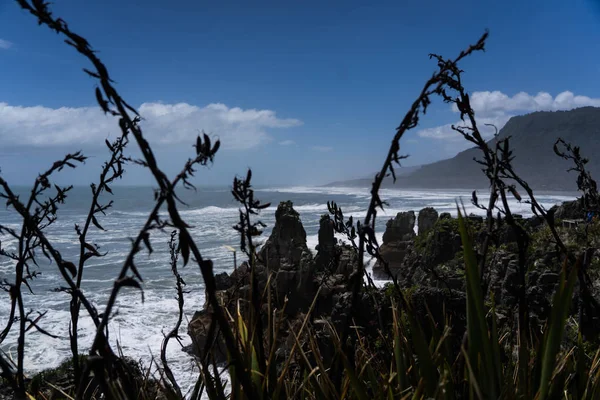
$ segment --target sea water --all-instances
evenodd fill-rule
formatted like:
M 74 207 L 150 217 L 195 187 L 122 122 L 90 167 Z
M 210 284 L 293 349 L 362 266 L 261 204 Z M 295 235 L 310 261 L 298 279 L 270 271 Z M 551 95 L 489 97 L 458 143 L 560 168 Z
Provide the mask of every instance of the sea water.
M 150 234 L 154 252 L 141 251 L 134 260 L 143 278 L 144 303 L 138 289 L 124 288 L 119 295 L 109 329 L 111 342 L 121 347 L 123 353 L 156 370 L 151 361 L 159 359 L 163 336 L 175 325 L 178 313 L 174 278 L 171 272 L 168 242 L 170 231 L 154 231 Z M 113 187 L 114 195 L 103 195 L 102 202 L 114 200 L 114 206 L 97 219 L 106 231 L 91 227 L 87 242 L 97 244 L 106 257 L 89 259 L 84 270 L 82 288 L 86 296 L 102 312 L 124 260 L 131 249 L 131 240 L 144 224 L 153 206 L 153 189 L 144 187 Z M 30 374 L 57 365 L 71 354 L 68 336 L 70 295 L 52 290 L 65 285 L 55 265 L 46 261 L 40 254 L 39 267 L 32 267 L 42 273 L 31 282 L 33 294 L 23 288 L 25 309 L 48 313 L 38 322 L 41 327 L 60 338 L 52 338 L 31 330 L 26 335 L 25 370 Z M 214 261 L 214 273 L 231 272 L 234 257 L 226 245 L 238 249 L 238 263 L 244 260 L 239 248 L 239 236 L 233 228 L 239 217 L 238 209 L 229 189 L 224 187 L 179 192 L 184 203 L 179 206 L 182 217 L 190 224 L 193 237 L 203 256 Z M 275 210 L 280 201 L 291 200 L 299 213 L 307 235 L 307 246 L 314 252 L 318 241 L 319 216 L 328 212 L 327 201 L 334 201 L 342 208 L 346 217 L 364 218 L 370 199 L 370 189 L 364 188 L 307 187 L 257 188 L 255 197 L 272 204 L 258 216 L 267 226 L 257 242 L 262 243 L 268 236 L 275 222 Z M 417 210 L 429 206 L 456 215 L 457 202 L 462 201 L 468 213 L 484 213 L 470 204 L 471 190 L 400 190 L 384 189 L 380 195 L 389 205 L 378 213 L 377 234 L 380 241 L 387 221 L 401 211 Z M 74 228 L 75 224 L 83 225 L 89 208 L 90 188 L 73 188 L 58 214 L 58 220 L 45 231 L 48 238 L 67 260 L 77 263 L 79 241 Z M 191 343 L 187 333 L 187 321 L 204 305 L 204 288 L 199 268 L 192 263 L 179 269 L 190 293 L 185 296 L 185 318 L 180 330 L 183 346 Z M 190 390 L 199 374 L 194 359 L 183 351 L 177 340 L 171 340 L 167 352 L 170 366 L 184 391 Z M 95 333 L 93 324 L 82 307 L 79 327 L 80 347 L 82 352 L 89 349 Z M 548 208 L 563 201 L 574 199 L 575 195 L 566 193 L 543 193 L 538 195 L 538 201 Z M 20 230 L 21 221 L 12 208 L 1 207 L 0 223 Z M 14 262 L 0 257 L 0 280 L 14 281 Z M 10 311 L 9 294 L 0 292 L 0 330 L 4 328 Z M 7 353 L 16 359 L 17 327 L 15 323 L 13 331 L 0 346 Z M 531 214 L 530 205 L 511 200 L 512 211 L 526 216 Z M 0 237 L 2 249 L 16 251 L 16 242 L 6 235 Z M 481 201 L 486 201 L 485 190 L 477 193 Z M 23 197 L 28 193 L 21 190 Z

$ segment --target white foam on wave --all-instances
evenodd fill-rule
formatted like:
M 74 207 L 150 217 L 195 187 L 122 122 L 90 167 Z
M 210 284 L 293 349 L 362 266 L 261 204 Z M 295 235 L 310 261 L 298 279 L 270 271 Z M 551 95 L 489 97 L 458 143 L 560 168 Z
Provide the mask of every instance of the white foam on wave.
M 237 207 L 226 207 L 210 206 L 199 208 L 197 209 L 181 210 L 180 213 L 183 216 L 192 216 L 213 215 L 237 215 L 239 212 Z
M 370 198 L 370 187 L 334 187 L 336 186 L 326 187 L 298 186 L 294 187 L 277 187 L 260 189 L 260 191 L 287 193 L 310 194 L 335 195 L 349 195 L 358 198 Z M 439 190 L 389 188 L 380 190 L 381 198 L 393 198 L 414 199 L 423 200 L 445 198 L 451 198 L 466 194 L 470 194 L 470 191 L 457 189 L 453 190 Z
M 381 189 L 380 194 L 383 200 L 387 200 L 394 204 L 400 201 L 417 201 L 421 203 L 423 207 L 430 206 L 447 209 L 456 208 L 456 200 L 463 199 L 466 204 L 468 201 L 470 206 L 471 190 L 452 189 L 441 190 L 429 189 L 408 189 L 395 188 L 391 189 Z M 322 187 L 300 186 L 298 187 L 279 187 L 260 189 L 262 191 L 305 194 L 340 195 L 350 195 L 359 198 L 370 198 L 370 188 Z M 574 199 L 576 195 L 571 193 L 559 194 L 544 194 L 543 192 L 538 194 L 537 199 L 542 203 L 549 206 Z M 515 200 L 511 198 L 511 207 L 513 206 L 521 211 L 525 212 L 528 206 L 524 203 L 519 203 Z M 486 190 L 482 190 L 477 192 L 481 201 L 486 201 L 488 197 Z M 320 205 L 314 205 L 326 211 L 326 204 Z M 397 210 L 400 211 L 407 211 L 409 206 Z M 387 212 L 396 211 L 395 208 Z M 477 209 L 473 206 L 473 210 Z
M 334 187 L 322 187 L 300 186 L 295 187 L 280 187 L 256 189 L 256 191 L 286 193 L 309 194 L 313 194 L 350 195 L 358 198 L 362 198 L 370 196 L 369 189 L 363 188 Z
M 142 304 L 139 293 L 131 291 L 123 292 L 118 298 L 115 309 L 116 313 L 109 325 L 110 342 L 116 350 L 117 345 L 123 349 L 124 354 L 142 362 L 147 367 L 159 355 L 164 335 L 174 327 L 178 313 L 177 302 L 174 298 L 174 291 L 162 290 L 146 291 L 146 301 Z M 66 358 L 70 356 L 70 345 L 67 335 L 70 318 L 68 307 L 64 309 L 55 309 L 39 322 L 40 326 L 55 335 L 61 335 L 60 339 L 51 338 L 33 330 L 27 334 L 26 341 L 25 368 L 30 375 L 47 368 L 56 367 Z M 176 340 L 172 340 L 167 349 L 169 364 L 183 390 L 186 391 L 194 385 L 198 376 L 193 357 L 182 351 L 181 347 Z M 180 332 L 183 346 L 192 342 L 186 332 L 187 322 L 195 311 L 201 308 L 204 302 L 204 290 L 193 290 L 194 295 L 186 295 L 185 316 Z M 95 325 L 82 309 L 78 332 L 80 339 L 80 352 L 88 352 L 95 334 Z M 16 355 L 17 331 L 13 330 L 2 344 L 3 350 L 14 356 Z M 8 312 L 7 303 L 0 306 L 0 324 L 5 325 Z M 104 304 L 107 294 L 92 296 L 96 303 Z M 42 296 L 47 303 L 52 296 Z M 68 297 L 62 301 L 68 305 Z
M 376 279 L 373 278 L 373 268 L 375 264 L 375 260 L 372 258 L 368 260 L 367 259 L 365 266 L 366 271 L 369 276 L 375 287 L 381 288 L 385 286 L 386 284 L 390 283 L 390 280 L 386 280 Z M 365 276 L 365 281 L 367 281 L 367 279 Z
M 110 216 L 119 216 L 124 215 L 122 216 L 141 217 L 148 217 L 150 214 L 150 210 L 148 211 L 143 212 L 137 211 L 129 211 L 117 210 L 113 210 L 108 212 L 109 217 Z
M 313 255 L 316 255 L 317 252 L 316 249 L 315 249 L 318 244 L 318 234 L 313 234 L 315 235 L 307 235 L 306 240 L 307 238 L 307 246 Z
M 47 235 L 48 239 L 54 244 L 63 245 L 70 245 L 75 246 L 75 245 L 79 246 L 79 240 L 76 235 L 75 233 L 72 235 Z
M 327 205 L 325 204 L 319 204 L 315 203 L 313 204 L 299 205 L 295 205 L 293 206 L 294 210 L 295 210 L 300 213 L 305 212 L 312 212 L 327 211 Z M 263 211 L 268 212 L 274 212 L 277 210 L 277 206 L 270 206 Z
M 177 314 L 177 304 L 172 293 L 163 292 L 159 294 L 156 290 L 142 305 L 139 296 L 129 295 L 123 298 L 119 311 L 121 316 L 116 316 L 111 324 L 113 340 L 118 340 L 126 355 L 134 355 L 148 366 L 152 360 L 152 355 L 159 356 L 164 335 L 175 325 Z M 182 350 L 177 340 L 171 340 L 167 349 L 168 362 L 184 392 L 192 387 L 198 377 L 194 359 Z M 204 301 L 204 290 L 194 296 L 186 295 L 185 316 L 180 332 L 183 345 L 189 345 L 192 341 L 186 333 L 188 322 L 194 311 L 202 308 Z

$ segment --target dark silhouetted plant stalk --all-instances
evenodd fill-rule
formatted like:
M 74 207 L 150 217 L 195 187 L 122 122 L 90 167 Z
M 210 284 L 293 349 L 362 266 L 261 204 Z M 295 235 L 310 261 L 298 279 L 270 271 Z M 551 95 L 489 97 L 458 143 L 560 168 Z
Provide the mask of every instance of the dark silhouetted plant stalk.
M 310 306 L 294 319 L 284 313 L 288 299 L 274 299 L 278 272 L 269 270 L 268 260 L 260 260 L 255 241 L 266 226 L 254 217 L 269 206 L 254 197 L 251 171 L 233 181 L 232 195 L 240 205 L 238 223 L 232 228 L 240 234 L 240 247 L 249 260 L 238 267 L 239 281 L 226 291 L 218 291 L 211 261 L 203 257 L 177 207 L 181 203 L 176 188 L 195 189 L 191 181 L 197 167 L 211 165 L 221 144 L 204 133 L 197 136 L 194 153 L 175 177 L 169 179 L 159 166 L 142 130 L 143 118 L 118 94 L 107 69 L 85 38 L 71 31 L 64 20 L 54 17 L 44 0 L 16 0 L 19 5 L 56 33 L 91 62 L 92 68 L 83 70 L 98 82 L 94 95 L 104 113 L 117 117 L 120 134 L 114 142 L 105 141 L 110 156 L 102 167 L 98 181 L 91 185 L 92 199 L 84 224 L 74 226 L 80 243 L 77 264 L 65 259 L 44 233 L 54 223 L 71 187 L 53 185 L 54 174 L 86 161 L 82 153 L 69 154 L 38 176 L 26 200 L 19 197 L 0 175 L 0 197 L 21 219 L 20 231 L 0 223 L 0 234 L 14 238 L 18 245 L 14 253 L 0 246 L 0 255 L 15 263 L 15 281 L 2 280 L 0 287 L 10 297 L 10 316 L 0 335 L 0 345 L 14 329 L 18 334 L 16 362 L 0 351 L 1 376 L 19 398 L 45 398 L 42 393 L 31 393 L 25 375 L 26 333 L 33 329 L 52 337 L 40 324 L 46 314 L 26 311 L 22 295 L 39 272 L 36 268 L 39 253 L 56 264 L 65 284 L 56 290 L 71 295 L 69 333 L 74 384 L 69 391 L 46 383 L 67 398 L 85 399 L 184 398 L 199 400 L 204 394 L 213 399 L 449 399 L 595 399 L 600 397 L 600 349 L 592 359 L 584 350 L 583 312 L 596 316 L 600 308 L 592 293 L 588 270 L 595 250 L 586 229 L 586 246 L 582 251 L 570 248 L 555 224 L 553 212 L 542 207 L 529 185 L 515 172 L 509 137 L 487 141 L 480 131 L 458 64 L 466 57 L 485 48 L 488 32 L 452 60 L 431 53 L 438 66 L 400 122 L 381 167 L 373 180 L 369 205 L 361 222 L 345 218 L 342 210 L 334 201 L 327 204 L 336 232 L 345 236 L 356 253 L 356 267 L 349 279 L 349 308 L 340 325 L 319 314 L 317 303 L 333 272 L 324 270 Z M 452 128 L 482 152 L 478 162 L 490 183 L 489 201 L 482 205 L 474 191 L 471 202 L 487 214 L 483 241 L 476 246 L 466 213 L 457 206 L 459 232 L 463 248 L 466 296 L 466 332 L 460 349 L 451 353 L 449 342 L 454 333 L 450 316 L 437 322 L 427 305 L 426 327 L 418 317 L 408 288 L 402 287 L 382 254 L 375 234 L 377 214 L 387 205 L 380 195 L 381 183 L 390 175 L 396 183 L 396 169 L 406 157 L 400 153 L 400 141 L 407 131 L 416 128 L 435 96 L 456 106 L 465 125 Z M 130 287 L 140 289 L 143 301 L 143 281 L 135 262 L 141 251 L 153 252 L 151 235 L 157 231 L 169 231 L 170 271 L 175 279 L 178 313 L 175 325 L 166 333 L 161 346 L 158 383 L 153 386 L 147 374 L 140 384 L 120 349 L 113 350 L 107 332 L 121 288 Z M 102 193 L 112 194 L 111 185 L 123 176 L 127 162 L 147 168 L 157 184 L 153 207 L 134 239 L 102 313 L 87 298 L 81 284 L 86 262 L 105 255 L 91 238 L 92 228 L 102 230 L 101 217 L 114 203 L 100 201 Z M 531 238 L 508 206 L 510 197 L 530 205 L 533 213 L 543 218 L 563 262 L 549 318 L 541 335 L 532 332 L 527 294 L 528 260 Z M 189 395 L 184 393 L 166 357 L 170 340 L 180 341 L 179 332 L 184 319 L 185 296 L 189 293 L 179 272 L 180 260 L 185 267 L 190 261 L 198 266 L 205 284 L 208 312 L 211 318 L 204 347 L 199 349 L 197 383 Z M 488 296 L 490 258 L 500 222 L 509 225 L 516 238 L 518 261 L 518 330 L 501 335 L 493 296 Z M 579 148 L 559 139 L 554 148 L 558 156 L 573 163 L 586 211 L 600 212 L 600 197 Z M 77 330 L 82 306 L 97 328 L 88 357 L 82 359 Z M 564 341 L 573 295 L 578 283 L 580 311 L 577 344 L 565 349 Z M 379 290 L 365 270 L 368 255 L 381 264 L 391 280 L 390 288 Z M 377 319 L 371 332 L 360 326 L 359 305 L 364 300 L 377 307 Z M 132 141 L 142 153 L 139 159 L 128 158 L 123 154 Z M 324 345 L 336 350 L 331 360 L 324 357 Z M 228 371 L 231 393 L 227 393 L 222 375 Z M 218 351 L 227 356 L 225 365 L 216 363 Z M 289 346 L 283 356 L 278 351 L 284 339 Z M 162 397 L 151 393 L 150 387 L 159 388 Z M 442 280 L 432 269 L 432 277 Z M 166 208 L 167 218 L 160 214 Z

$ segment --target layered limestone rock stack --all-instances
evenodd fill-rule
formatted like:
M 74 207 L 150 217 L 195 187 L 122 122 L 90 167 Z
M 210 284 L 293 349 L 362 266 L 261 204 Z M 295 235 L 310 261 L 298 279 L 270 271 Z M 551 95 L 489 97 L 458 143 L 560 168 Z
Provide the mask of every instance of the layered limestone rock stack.
M 434 208 L 430 207 L 426 207 L 421 210 L 418 215 L 418 224 L 417 222 L 418 230 L 418 236 L 424 236 L 433 229 L 439 217 L 437 212 Z
M 335 237 L 334 224 L 328 214 L 321 216 L 318 237 L 319 243 L 316 248 L 318 252 L 315 258 L 316 269 L 320 272 L 325 272 L 331 275 L 340 275 L 347 279 L 354 270 L 357 262 L 357 256 L 355 251 L 350 245 L 339 243 Z
M 415 237 L 416 236 L 414 230 L 416 219 L 414 211 L 400 212 L 394 218 L 389 220 L 386 224 L 386 229 L 383 236 L 383 243 L 380 248 L 380 254 L 387 263 L 390 271 L 393 275 L 397 275 L 401 269 L 409 248 L 412 244 Z M 390 279 L 383 264 L 378 262 L 373 268 L 373 274 L 376 279 Z
M 281 202 L 276 211 L 276 220 L 271 234 L 258 252 L 255 274 L 261 293 L 264 291 L 270 276 L 272 300 L 276 309 L 284 309 L 287 317 L 291 319 L 307 311 L 317 295 L 317 287 L 322 286 L 315 303 L 314 315 L 329 316 L 343 294 L 349 291 L 348 278 L 356 268 L 357 255 L 353 248 L 347 245 L 339 244 L 335 238 L 333 223 L 328 216 L 323 216 L 320 222 L 318 251 L 315 258 L 307 247 L 306 234 L 299 215 L 294 209 L 292 202 Z M 225 304 L 235 305 L 238 299 L 248 299 L 250 291 L 250 265 L 244 261 L 232 274 L 221 273 L 215 276 L 220 296 L 224 299 Z M 188 333 L 192 338 L 193 344 L 189 350 L 198 356 L 202 353 L 213 317 L 210 305 L 206 304 L 202 310 L 196 312 L 188 327 Z M 226 361 L 225 351 L 217 351 L 217 361 Z M 217 344 L 224 350 L 223 342 Z
M 292 313 L 309 304 L 312 299 L 311 295 L 315 293 L 315 288 L 313 284 L 314 262 L 311 251 L 307 248 L 306 234 L 299 215 L 293 208 L 292 201 L 281 202 L 276 211 L 276 220 L 271 235 L 259 251 L 259 262 L 266 267 L 266 272 L 272 272 L 274 276 L 276 299 L 281 305 L 287 296 L 288 303 L 286 309 Z

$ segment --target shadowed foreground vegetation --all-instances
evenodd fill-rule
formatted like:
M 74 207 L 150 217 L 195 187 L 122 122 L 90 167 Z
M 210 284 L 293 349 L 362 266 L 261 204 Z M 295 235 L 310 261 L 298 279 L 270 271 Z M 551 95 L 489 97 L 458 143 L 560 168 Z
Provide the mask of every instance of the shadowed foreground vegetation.
M 108 70 L 85 39 L 70 30 L 66 22 L 53 16 L 47 2 L 16 0 L 20 5 L 93 64 L 83 71 L 98 82 L 94 97 L 104 112 L 115 117 L 122 135 L 106 144 L 109 154 L 97 181 L 91 184 L 92 198 L 87 219 L 75 225 L 81 249 L 76 260 L 66 260 L 44 233 L 54 223 L 71 187 L 56 186 L 52 180 L 62 169 L 75 167 L 86 160 L 81 153 L 68 154 L 39 175 L 27 196 L 17 197 L 10 184 L 0 177 L 0 195 L 8 208 L 19 215 L 23 224 L 19 230 L 0 224 L 0 233 L 14 238 L 19 243 L 15 252 L 0 248 L 0 255 L 15 264 L 14 280 L 0 282 L 12 306 L 7 325 L 0 333 L 0 344 L 12 330 L 20 336 L 15 359 L 0 351 L 3 390 L 16 398 L 141 399 L 161 398 L 268 399 L 466 399 L 600 399 L 600 351 L 594 326 L 599 313 L 593 284 L 598 262 L 594 255 L 598 240 L 598 224 L 593 221 L 570 233 L 557 227 L 556 210 L 546 210 L 514 168 L 509 137 L 487 143 L 480 133 L 458 65 L 464 58 L 484 50 L 487 33 L 452 60 L 431 54 L 438 67 L 397 127 L 389 150 L 373 182 L 370 205 L 363 220 L 346 219 L 336 203 L 328 203 L 330 215 L 324 218 L 338 234 L 345 235 L 351 268 L 339 281 L 341 311 L 333 318 L 324 311 L 321 301 L 333 276 L 327 264 L 312 264 L 300 253 L 297 265 L 284 265 L 267 250 L 257 249 L 254 240 L 265 226 L 256 218 L 267 206 L 254 197 L 251 172 L 233 181 L 232 194 L 240 204 L 239 223 L 233 228 L 240 234 L 240 246 L 247 258 L 243 272 L 227 277 L 236 281 L 223 287 L 213 273 L 212 261 L 204 258 L 179 211 L 178 185 L 190 190 L 196 169 L 214 162 L 220 144 L 206 135 L 198 136 L 193 153 L 176 176 L 169 179 L 161 169 L 142 131 L 143 120 L 118 92 Z M 476 161 L 489 183 L 489 201 L 482 205 L 474 191 L 472 202 L 487 214 L 476 226 L 458 207 L 458 217 L 442 229 L 459 233 L 461 250 L 454 259 L 461 276 L 458 285 L 464 300 L 453 302 L 457 289 L 440 286 L 441 317 L 429 309 L 430 304 L 415 301 L 419 287 L 407 286 L 382 255 L 374 231 L 378 212 L 387 204 L 378 192 L 385 177 L 393 177 L 403 157 L 399 144 L 405 132 L 416 127 L 434 97 L 457 106 L 465 125 L 452 128 L 480 151 Z M 171 273 L 176 284 L 180 312 L 177 325 L 165 336 L 160 356 L 155 357 L 159 373 L 151 376 L 149 367 L 138 366 L 110 344 L 107 329 L 120 288 L 144 288 L 135 260 L 143 252 L 153 252 L 151 234 L 158 229 L 171 232 Z M 102 215 L 113 205 L 99 200 L 131 163 L 146 167 L 156 181 L 155 205 L 131 246 L 104 310 L 98 310 L 88 299 L 81 282 L 87 260 L 103 256 L 93 241 L 94 231 L 103 230 Z M 24 366 L 27 332 L 35 328 L 44 335 L 43 318 L 24 309 L 23 294 L 36 276 L 38 256 L 51 259 L 64 281 L 56 296 L 70 296 L 71 321 L 68 334 L 73 358 L 55 370 L 28 378 Z M 177 268 L 197 266 L 203 276 L 207 301 L 203 343 L 195 342 L 199 374 L 196 386 L 188 394 L 178 385 L 165 353 L 169 340 L 178 339 L 187 290 Z M 529 255 L 543 248 L 558 265 L 550 310 L 535 317 L 527 292 L 534 266 Z M 500 314 L 490 284 L 494 269 L 490 255 L 499 248 L 498 236 L 502 231 L 511 234 L 509 250 L 514 256 L 513 305 Z M 557 155 L 572 163 L 582 197 L 573 205 L 579 214 L 598 211 L 598 191 L 578 148 L 559 140 L 554 147 Z M 321 283 L 295 281 L 296 288 L 308 288 L 312 298 L 296 298 L 280 293 L 284 276 L 300 277 L 297 272 L 302 267 L 313 268 Z M 529 204 L 540 225 L 534 234 L 509 208 L 510 197 Z M 81 313 L 89 315 L 97 329 L 91 349 L 80 348 L 77 328 Z M 373 258 L 391 280 L 384 290 L 376 288 L 365 271 L 367 259 Z M 140 149 L 141 159 L 131 159 L 123 153 L 133 145 Z M 285 205 L 278 208 L 278 222 L 294 213 Z M 464 314 L 462 334 L 454 315 Z M 436 250 L 423 238 L 418 248 Z M 224 371 L 228 373 L 229 385 L 226 390 Z

